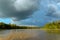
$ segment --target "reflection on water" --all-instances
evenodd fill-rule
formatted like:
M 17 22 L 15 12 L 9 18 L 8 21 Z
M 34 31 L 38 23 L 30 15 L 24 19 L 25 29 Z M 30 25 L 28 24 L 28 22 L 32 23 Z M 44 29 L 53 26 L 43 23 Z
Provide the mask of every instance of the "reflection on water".
M 8 30 L 0 31 L 0 40 L 60 40 L 60 35 L 58 34 L 53 34 L 55 33 L 51 34 L 47 33 L 46 30 L 33 29 L 15 29 L 13 30 Z

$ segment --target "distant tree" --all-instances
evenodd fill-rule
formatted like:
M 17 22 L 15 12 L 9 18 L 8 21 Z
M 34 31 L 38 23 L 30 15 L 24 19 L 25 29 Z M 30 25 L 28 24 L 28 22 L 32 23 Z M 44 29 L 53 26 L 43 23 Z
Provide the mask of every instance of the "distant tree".
M 48 33 L 59 33 L 60 35 L 60 21 L 54 21 L 56 22 L 48 23 L 43 27 L 47 30 Z

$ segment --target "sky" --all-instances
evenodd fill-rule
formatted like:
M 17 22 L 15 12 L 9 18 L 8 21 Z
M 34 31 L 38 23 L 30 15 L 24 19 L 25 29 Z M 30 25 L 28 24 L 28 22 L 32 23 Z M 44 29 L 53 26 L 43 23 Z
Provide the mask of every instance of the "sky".
M 12 21 L 13 21 L 13 23 L 18 25 L 34 25 L 34 26 L 44 26 L 46 23 L 48 23 L 48 22 L 56 21 L 56 20 L 60 20 L 60 0 L 17 0 L 15 1 L 15 0 L 11 0 L 11 1 L 10 0 L 0 0 L 0 22 L 4 22 L 4 23 L 12 23 Z M 11 20 L 13 20 L 11 21 Z

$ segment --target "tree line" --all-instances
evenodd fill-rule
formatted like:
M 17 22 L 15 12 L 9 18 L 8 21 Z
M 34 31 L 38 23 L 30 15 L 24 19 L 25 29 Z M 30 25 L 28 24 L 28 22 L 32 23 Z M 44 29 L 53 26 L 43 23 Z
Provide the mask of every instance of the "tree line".
M 15 24 L 9 24 L 11 23 L 7 24 L 2 22 L 0 22 L 0 29 L 39 29 L 41 27 L 35 27 L 23 26 L 19 26 Z
M 48 33 L 52 33 L 56 34 L 54 33 L 60 34 L 60 19 L 59 21 L 54 21 L 46 24 L 46 26 L 45 24 L 43 28 L 45 28 L 46 29 Z

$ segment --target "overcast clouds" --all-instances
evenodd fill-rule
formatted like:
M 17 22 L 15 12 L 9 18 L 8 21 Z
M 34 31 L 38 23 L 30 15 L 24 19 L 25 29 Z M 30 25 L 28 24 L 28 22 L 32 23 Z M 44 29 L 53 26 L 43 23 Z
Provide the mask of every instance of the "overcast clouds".
M 59 2 L 60 0 L 41 0 L 39 9 L 41 9 L 39 11 L 34 13 L 33 17 L 30 18 L 25 20 L 20 21 L 21 23 L 19 24 L 24 25 L 34 25 L 41 26 L 42 24 L 42 26 L 47 23 L 50 22 L 58 20 L 60 20 L 60 3 Z M 17 23 L 18 23 L 18 22 L 17 21 Z
M 0 18 L 4 17 L 5 18 L 9 18 L 7 17 L 12 18 L 16 20 L 19 22 L 15 22 L 16 24 L 23 25 L 35 25 L 40 26 L 46 24 L 48 22 L 59 20 L 60 20 L 60 0 L 15 0 L 17 1 L 13 0 L 0 0 Z M 21 20 L 19 21 L 17 20 Z
M 0 17 L 3 18 L 1 17 L 8 18 L 12 18 L 16 20 L 20 20 L 28 18 L 29 16 L 33 14 L 33 12 L 37 10 L 39 6 L 39 0 L 0 0 Z
M 51 1 L 48 5 L 47 17 L 48 16 L 58 18 L 60 18 L 60 0 L 51 0 Z

